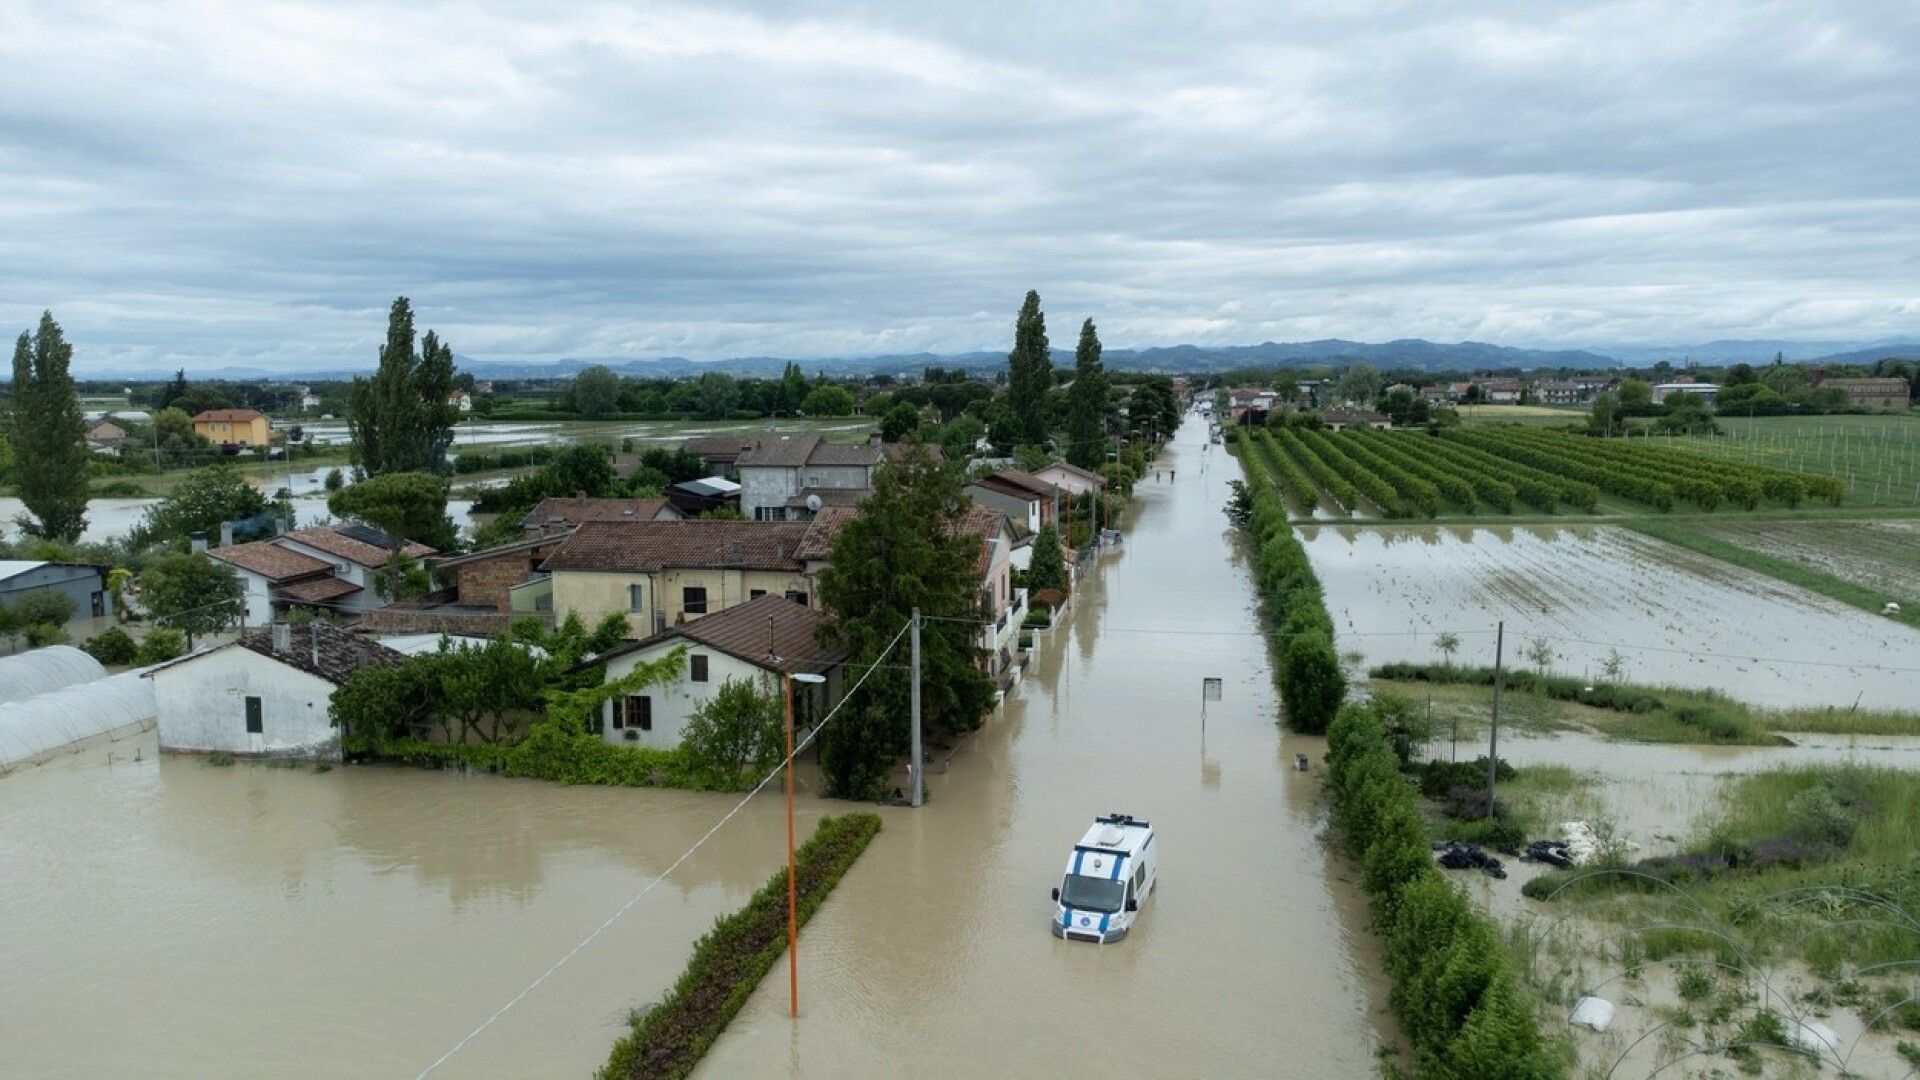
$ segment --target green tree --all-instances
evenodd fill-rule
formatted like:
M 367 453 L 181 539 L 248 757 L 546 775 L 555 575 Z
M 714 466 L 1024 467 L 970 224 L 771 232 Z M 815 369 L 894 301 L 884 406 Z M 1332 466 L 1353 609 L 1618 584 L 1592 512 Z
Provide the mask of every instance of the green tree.
M 717 691 L 690 716 L 682 730 L 681 751 L 690 759 L 691 767 L 708 785 L 721 790 L 740 790 L 750 786 L 784 760 L 784 701 L 775 687 L 756 685 L 754 681 L 728 678 Z
M 822 639 L 849 652 L 851 670 L 862 671 L 878 662 L 917 608 L 926 618 L 921 631 L 923 729 L 933 739 L 976 729 L 993 699 L 993 685 L 979 668 L 975 639 L 984 617 L 980 602 L 981 583 L 974 570 L 981 539 L 955 532 L 970 506 L 958 472 L 918 447 L 877 472 L 874 490 L 834 539 L 828 567 L 819 575 L 819 598 L 829 618 Z M 882 790 L 895 762 L 908 750 L 909 678 L 898 654 L 876 669 L 822 733 L 821 760 L 830 793 L 843 797 L 864 798 Z
M 34 589 L 25 593 L 11 607 L 21 626 L 30 628 L 42 626 L 61 627 L 71 620 L 76 610 L 76 603 L 69 595 L 48 589 Z
M 801 410 L 807 417 L 842 417 L 852 415 L 855 405 L 853 395 L 846 388 L 835 385 L 826 385 L 813 389 L 802 402 Z
M 1613 431 L 1619 406 L 1611 393 L 1602 393 L 1596 397 L 1590 409 L 1589 428 L 1597 432 L 1609 433 Z
M 130 541 L 134 547 L 144 547 L 154 543 L 186 540 L 195 533 L 217 536 L 222 523 L 246 521 L 268 511 L 268 500 L 230 464 L 216 461 L 213 465 L 193 471 L 169 496 L 147 510 L 143 520 L 131 532 Z
M 342 746 L 355 750 L 375 749 L 387 741 L 407 738 L 438 724 L 443 741 L 451 741 L 451 714 L 435 714 L 434 703 L 438 683 L 429 665 L 406 663 L 395 667 L 363 666 L 332 694 L 329 707 L 330 723 L 342 732 Z
M 1461 646 L 1461 641 L 1458 635 L 1451 631 L 1444 631 L 1435 638 L 1435 648 L 1442 654 L 1447 665 L 1451 665 L 1457 652 Z
M 581 371 L 574 379 L 568 389 L 565 400 L 568 407 L 589 419 L 601 417 L 618 411 L 621 381 L 618 375 L 603 365 L 593 365 Z
M 1617 399 L 1620 409 L 1630 415 L 1640 414 L 1652 408 L 1652 386 L 1643 380 L 1629 379 L 1622 382 L 1617 393 Z
M 458 546 L 457 534 L 446 512 L 447 495 L 445 482 L 438 476 L 416 472 L 382 474 L 345 487 L 328 496 L 328 509 L 335 516 L 353 518 L 370 524 L 392 536 L 420 542 L 441 551 L 450 551 Z
M 378 368 L 371 378 L 354 378 L 350 392 L 348 419 L 354 461 L 362 476 L 373 477 L 390 473 L 437 472 L 445 467 L 445 451 L 452 441 L 452 429 L 460 414 L 450 402 L 454 376 L 452 349 L 429 330 L 415 352 L 414 320 L 409 300 L 402 295 L 392 304 L 386 343 L 381 349 Z
M 573 445 L 562 450 L 542 468 L 546 481 L 543 486 L 553 495 L 565 497 L 577 494 L 595 498 L 612 497 L 618 486 L 619 479 L 613 465 L 611 453 L 607 447 L 596 445 Z
M 149 563 L 139 578 L 141 599 L 144 607 L 158 625 L 184 632 L 190 649 L 195 635 L 217 632 L 237 621 L 244 614 L 244 585 L 230 566 L 196 553 L 177 552 L 158 557 Z
M 542 663 L 526 648 L 502 635 L 480 646 L 454 646 L 444 638 L 437 652 L 413 658 L 427 668 L 435 712 L 450 719 L 449 728 L 457 731 L 460 743 L 475 738 L 487 743 L 499 743 L 511 715 L 537 712 L 542 702 Z
M 1136 384 L 1128 401 L 1129 423 L 1135 432 L 1144 434 L 1150 430 L 1156 438 L 1167 438 L 1178 426 L 1181 416 L 1179 403 L 1175 397 L 1171 378 L 1164 375 L 1147 375 Z
M 1030 290 L 1017 317 L 1014 346 L 1009 355 L 1008 398 L 1016 420 L 1019 440 L 1043 445 L 1048 439 L 1050 423 L 1047 407 L 1047 395 L 1054 383 L 1048 338 L 1038 292 Z
M 882 416 L 880 428 L 884 442 L 895 443 L 904 441 L 918 430 L 920 423 L 919 409 L 910 402 L 900 401 L 891 406 Z
M 1381 387 L 1381 378 L 1378 371 L 1369 363 L 1357 362 L 1348 366 L 1342 373 L 1338 381 L 1336 393 L 1344 403 L 1366 404 L 1374 402 L 1379 395 Z
M 986 426 L 981 420 L 971 415 L 962 414 L 939 428 L 935 440 L 941 447 L 948 460 L 956 462 L 966 461 L 976 453 L 976 446 L 986 431 Z
M 1049 588 L 1064 591 L 1068 588 L 1068 576 L 1059 531 L 1055 523 L 1049 522 L 1040 528 L 1034 539 L 1030 563 L 1026 576 L 1027 586 L 1031 592 Z
M 1282 649 L 1278 681 L 1290 726 L 1296 731 L 1312 734 L 1324 732 L 1345 698 L 1346 684 L 1339 658 L 1329 638 L 1320 630 L 1310 630 L 1293 635 Z
M 701 417 L 710 420 L 726 419 L 734 408 L 738 397 L 738 384 L 732 377 L 722 373 L 709 371 L 704 373 L 693 383 L 695 408 Z
M 775 400 L 777 414 L 783 416 L 792 416 L 799 411 L 809 392 L 809 387 L 804 373 L 798 364 L 789 361 L 785 365 Z
M 1089 318 L 1083 324 L 1076 349 L 1074 381 L 1068 390 L 1067 411 L 1068 443 L 1065 454 L 1070 463 L 1086 469 L 1098 468 L 1105 458 L 1107 418 L 1109 403 L 1109 382 L 1101 360 L 1102 348 L 1093 319 Z
M 70 368 L 72 349 L 49 311 L 44 313 L 35 334 L 21 333 L 13 357 L 12 401 L 6 430 L 16 456 L 15 487 L 27 513 L 15 520 L 25 535 L 71 543 L 86 529 L 88 451 L 84 443 L 84 423 Z

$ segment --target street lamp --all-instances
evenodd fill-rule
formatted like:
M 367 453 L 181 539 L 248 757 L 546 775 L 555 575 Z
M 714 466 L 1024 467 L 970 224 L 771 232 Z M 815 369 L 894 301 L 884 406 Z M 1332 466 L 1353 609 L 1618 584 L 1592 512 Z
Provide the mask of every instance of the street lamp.
M 793 685 L 795 681 L 810 684 L 820 684 L 826 681 L 823 675 L 788 671 L 784 676 L 786 751 L 785 773 L 788 870 L 788 928 L 790 968 L 790 1011 L 793 1018 L 798 1018 L 797 987 L 797 890 L 794 815 L 794 779 L 793 775 L 794 733 Z

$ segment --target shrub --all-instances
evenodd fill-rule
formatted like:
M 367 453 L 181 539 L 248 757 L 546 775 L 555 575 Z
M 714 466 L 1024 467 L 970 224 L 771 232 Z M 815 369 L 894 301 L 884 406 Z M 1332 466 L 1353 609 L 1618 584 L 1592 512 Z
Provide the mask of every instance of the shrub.
M 39 648 L 68 642 L 71 639 L 63 626 L 50 624 L 37 624 L 26 627 L 25 634 L 30 648 Z
M 121 666 L 132 664 L 137 654 L 138 646 L 126 632 L 115 626 L 81 644 L 82 649 L 104 665 Z
M 171 660 L 185 653 L 186 643 L 184 634 L 178 630 L 162 627 L 156 627 L 148 632 L 136 651 L 133 663 L 139 666 L 146 666 Z

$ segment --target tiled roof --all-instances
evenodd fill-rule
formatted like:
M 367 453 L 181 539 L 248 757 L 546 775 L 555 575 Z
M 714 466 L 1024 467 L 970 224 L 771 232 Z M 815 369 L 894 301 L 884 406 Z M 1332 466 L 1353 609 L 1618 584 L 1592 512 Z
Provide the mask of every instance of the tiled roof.
M 736 462 L 736 467 L 797 467 L 805 465 L 821 439 L 817 434 L 754 439 L 752 448 L 740 454 Z
M 192 419 L 194 423 L 211 422 L 248 422 L 263 418 L 263 414 L 251 409 L 218 409 L 205 411 L 195 415 Z
M 992 565 L 993 541 L 1001 537 L 1007 518 L 1005 512 L 976 505 L 969 508 L 966 514 L 948 526 L 949 535 L 980 537 L 980 543 L 974 566 L 975 576 L 983 576 Z
M 816 632 L 826 619 L 821 613 L 770 593 L 608 652 L 601 659 L 642 650 L 676 638 L 719 651 L 775 672 L 824 670 L 844 661 L 847 654 L 842 650 L 826 648 L 817 643 Z
M 297 602 L 318 603 L 336 599 L 362 591 L 362 587 L 343 579 L 329 576 L 278 586 L 275 591 L 279 597 Z
M 318 526 L 289 532 L 269 543 L 293 542 L 340 557 L 363 567 L 376 568 L 386 565 L 392 555 L 389 549 L 342 534 L 331 526 Z M 408 554 L 418 557 L 430 556 L 437 553 L 435 549 L 414 541 L 407 541 L 403 549 Z
M 1039 471 L 1044 472 L 1057 470 L 1069 475 L 1078 477 L 1099 486 L 1104 486 L 1106 480 L 1098 474 L 1063 461 L 1058 461 L 1050 464 Z
M 785 505 L 789 507 L 806 507 L 809 497 L 818 497 L 822 506 L 855 507 L 873 492 L 867 488 L 841 488 L 807 487 L 787 499 Z
M 557 518 L 571 525 L 587 521 L 654 520 L 667 505 L 665 498 L 629 499 L 599 498 L 547 498 L 522 518 L 522 525 L 528 527 L 543 526 Z
M 1030 500 L 1050 500 L 1058 496 L 1059 490 L 1055 485 L 1018 470 L 1006 469 L 974 481 L 975 485 L 1015 497 Z
M 434 560 L 435 568 L 460 566 L 506 556 L 520 556 L 536 553 L 541 547 L 555 548 L 565 539 L 566 533 L 556 531 L 548 534 L 528 538 L 469 553 Z
M 273 645 L 273 628 L 248 631 L 235 643 L 249 650 L 337 684 L 343 684 L 360 668 L 368 666 L 396 667 L 405 659 L 400 653 L 370 639 L 358 636 L 323 622 L 310 623 L 285 627 L 291 645 L 286 653 L 275 652 Z
M 841 527 L 859 514 L 857 507 L 837 506 L 826 506 L 808 524 L 807 530 L 796 552 L 796 557 L 806 560 L 824 560 L 830 556 L 832 544 Z
M 330 574 L 333 568 L 332 564 L 299 552 L 279 546 L 269 541 L 254 542 L 208 550 L 205 555 L 258 575 L 272 582 L 283 582 L 319 574 Z
M 589 570 L 627 572 L 651 572 L 668 567 L 701 567 L 799 571 L 804 568 L 796 554 L 809 526 L 805 523 L 694 520 L 690 521 L 623 521 L 585 522 L 544 562 L 543 570 Z
M 735 436 L 707 436 L 689 437 L 682 442 L 681 449 L 710 460 L 722 461 L 735 459 L 754 443 L 753 436 Z
M 873 466 L 879 464 L 884 456 L 880 446 L 871 442 L 849 444 L 841 443 L 821 443 L 805 462 L 810 465 L 825 466 Z

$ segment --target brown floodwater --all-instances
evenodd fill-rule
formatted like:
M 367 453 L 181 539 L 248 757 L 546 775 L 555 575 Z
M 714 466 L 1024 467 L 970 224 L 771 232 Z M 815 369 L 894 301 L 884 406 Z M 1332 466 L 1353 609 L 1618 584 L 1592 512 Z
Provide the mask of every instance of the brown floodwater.
M 1365 1077 L 1372 1074 L 1383 1000 L 1374 945 L 1346 865 L 1323 849 L 1318 774 L 1293 771 L 1294 753 L 1321 754 L 1318 741 L 1281 735 L 1250 589 L 1220 508 L 1238 466 L 1190 422 L 1124 524 L 1127 539 L 1080 588 L 1072 614 L 1042 639 L 1026 679 L 980 735 L 937 755 L 927 808 L 882 810 L 887 826 L 801 938 L 801 1019 L 791 1021 L 781 968 L 757 991 L 700 1071 L 702 1076 L 1012 1076 L 1097 1072 L 1113 1076 Z M 633 899 L 728 812 L 733 798 L 671 791 L 597 789 L 393 769 L 289 770 L 156 757 L 149 737 L 65 757 L 0 779 L 0 971 L 8 1076 L 418 1076 L 627 905 L 632 908 L 432 1073 L 433 1077 L 587 1076 L 604 1060 L 630 1009 L 659 999 L 715 916 L 734 910 L 784 861 L 784 816 L 777 792 L 758 797 L 651 893 Z M 1048 892 L 1092 815 L 1114 810 L 1152 819 L 1161 836 L 1161 884 L 1129 939 L 1102 948 L 1050 936 Z M 804 782 L 799 827 L 854 807 L 817 798 Z M 1201 724 L 1201 679 L 1225 681 Z

